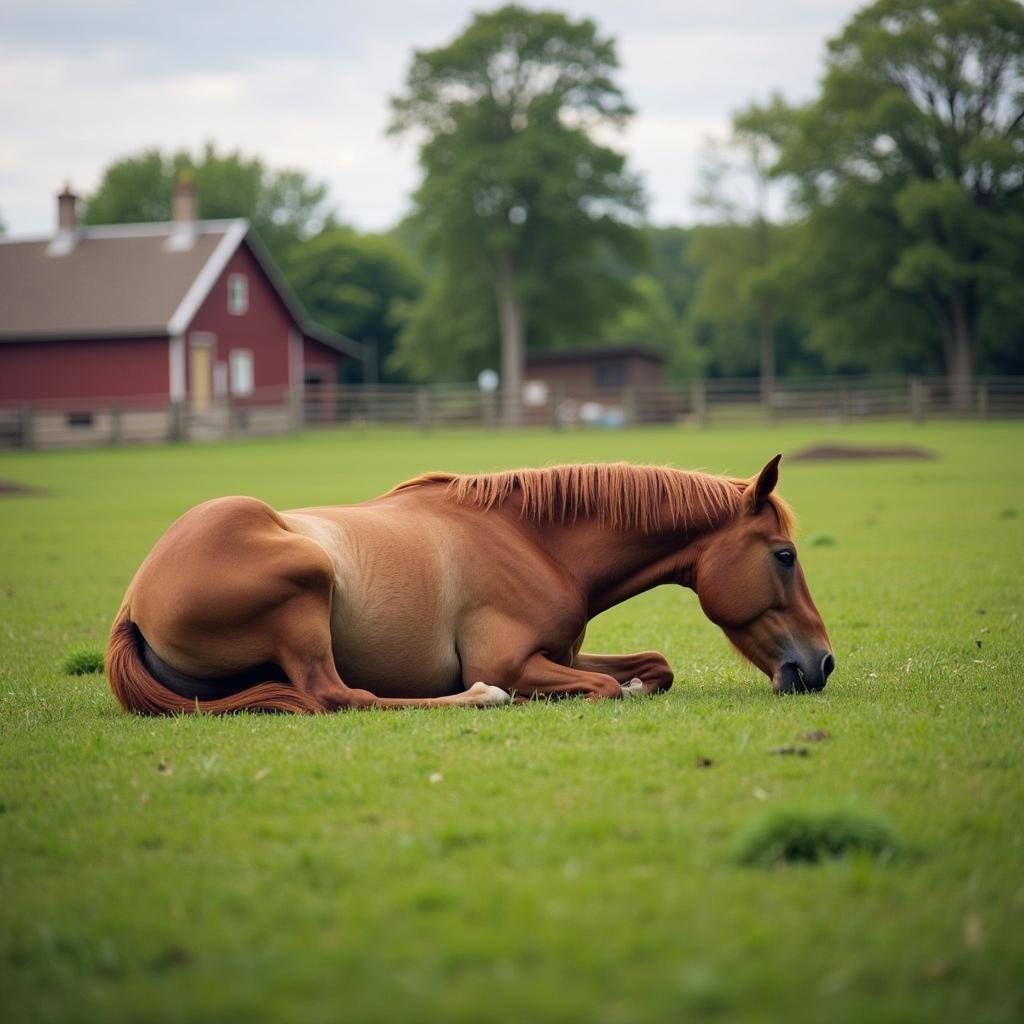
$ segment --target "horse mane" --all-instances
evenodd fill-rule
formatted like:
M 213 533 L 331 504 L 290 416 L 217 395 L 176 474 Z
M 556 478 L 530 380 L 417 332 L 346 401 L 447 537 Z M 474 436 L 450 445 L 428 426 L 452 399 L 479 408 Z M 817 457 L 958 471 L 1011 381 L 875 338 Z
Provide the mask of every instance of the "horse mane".
M 486 510 L 502 505 L 516 492 L 521 496 L 523 517 L 532 521 L 563 524 L 594 516 L 614 530 L 636 529 L 646 533 L 657 528 L 658 513 L 665 508 L 675 524 L 684 527 L 700 517 L 719 522 L 736 517 L 743 509 L 742 495 L 751 480 L 657 466 L 609 463 L 559 465 L 537 469 L 520 469 L 473 475 L 431 472 L 397 485 L 390 493 L 429 484 L 446 484 L 446 495 L 456 502 Z M 794 516 L 786 503 L 773 493 L 768 497 L 777 515 L 782 532 L 790 537 L 794 526 Z

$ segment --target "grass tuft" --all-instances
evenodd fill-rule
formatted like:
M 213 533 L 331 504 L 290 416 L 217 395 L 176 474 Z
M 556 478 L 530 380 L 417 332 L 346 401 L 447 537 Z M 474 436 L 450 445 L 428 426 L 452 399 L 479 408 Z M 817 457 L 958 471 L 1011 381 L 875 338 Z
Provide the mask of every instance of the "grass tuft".
M 82 675 L 102 673 L 104 669 L 104 655 L 102 650 L 91 645 L 79 645 L 69 650 L 62 659 L 61 666 L 62 672 L 67 675 Z
M 881 858 L 889 858 L 898 851 L 898 843 L 888 827 L 880 822 L 856 813 L 844 811 L 814 812 L 788 810 L 773 812 L 761 818 L 741 839 L 738 850 L 738 860 L 746 865 L 769 866 L 785 862 L 815 863 L 827 859 L 841 857 L 851 852 L 858 852 Z

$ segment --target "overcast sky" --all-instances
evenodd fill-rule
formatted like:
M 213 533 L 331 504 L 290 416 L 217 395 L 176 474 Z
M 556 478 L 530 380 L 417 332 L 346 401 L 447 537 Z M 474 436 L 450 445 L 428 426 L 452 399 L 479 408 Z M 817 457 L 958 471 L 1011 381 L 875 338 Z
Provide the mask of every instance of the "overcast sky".
M 11 234 L 48 232 L 55 218 L 54 195 L 67 179 L 81 195 L 93 189 L 108 162 L 150 146 L 197 149 L 205 140 L 260 156 L 273 167 L 298 167 L 327 183 L 343 218 L 366 230 L 389 228 L 406 210 L 418 176 L 413 145 L 384 137 L 389 97 L 401 89 L 413 48 L 428 48 L 450 41 L 467 23 L 473 10 L 495 6 L 458 0 L 334 0 L 282 3 L 179 0 L 173 5 L 135 0 L 0 0 L 0 216 Z M 571 0 L 544 5 L 591 17 L 618 40 L 622 85 L 638 114 L 618 142 L 648 187 L 651 219 L 659 224 L 693 221 L 697 172 L 705 138 L 726 133 L 731 112 L 778 89 L 791 101 L 810 97 L 821 74 L 826 42 L 861 4 L 846 0 Z

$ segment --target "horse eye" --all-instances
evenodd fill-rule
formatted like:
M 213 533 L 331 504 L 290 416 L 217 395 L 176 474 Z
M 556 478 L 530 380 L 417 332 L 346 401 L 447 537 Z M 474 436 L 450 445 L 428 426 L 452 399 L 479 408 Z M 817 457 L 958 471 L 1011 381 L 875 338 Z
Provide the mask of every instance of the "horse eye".
M 795 562 L 796 556 L 794 551 L 790 549 L 784 549 L 774 552 L 775 557 L 783 566 L 791 567 Z

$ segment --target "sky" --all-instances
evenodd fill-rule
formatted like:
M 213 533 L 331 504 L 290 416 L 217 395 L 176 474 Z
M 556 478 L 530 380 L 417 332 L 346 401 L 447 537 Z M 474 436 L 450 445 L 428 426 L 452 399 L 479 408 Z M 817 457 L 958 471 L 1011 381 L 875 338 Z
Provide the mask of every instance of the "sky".
M 457 0 L 315 0 L 286 3 L 179 0 L 173 5 L 145 0 L 0 0 L 0 217 L 10 235 L 49 233 L 55 220 L 55 195 L 67 180 L 81 196 L 96 188 L 106 164 L 149 147 L 197 150 L 206 140 L 259 157 L 273 168 L 297 167 L 327 184 L 342 219 L 364 230 L 387 230 L 407 212 L 418 177 L 415 143 L 385 136 L 390 97 L 401 91 L 413 51 L 450 42 L 469 22 L 474 11 L 498 5 Z M 790 102 L 812 98 L 822 73 L 826 43 L 861 4 L 847 0 L 553 0 L 544 6 L 591 18 L 617 40 L 621 69 L 618 80 L 637 113 L 628 128 L 612 140 L 645 183 L 653 223 L 692 223 L 697 217 L 698 171 L 708 138 L 726 136 L 732 112 L 777 90 Z

